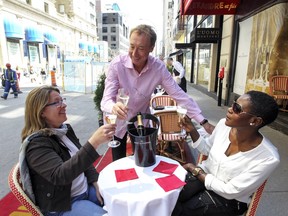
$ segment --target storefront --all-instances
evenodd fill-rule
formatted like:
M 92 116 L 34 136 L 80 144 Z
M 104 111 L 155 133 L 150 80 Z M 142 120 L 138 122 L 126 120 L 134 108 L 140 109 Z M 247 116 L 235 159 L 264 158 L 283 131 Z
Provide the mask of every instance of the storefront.
M 269 92 L 269 78 L 274 75 L 288 75 L 288 64 L 287 59 L 288 41 L 287 37 L 288 29 L 288 1 L 275 1 L 268 0 L 250 1 L 246 0 L 238 1 L 223 1 L 219 2 L 192 0 L 181 0 L 181 15 L 186 15 L 187 23 L 187 29 L 186 40 L 189 44 L 186 48 L 192 52 L 186 52 L 186 63 L 191 64 L 190 82 L 194 83 L 207 89 L 208 91 L 218 93 L 218 72 L 223 66 L 225 71 L 224 86 L 224 92 L 221 97 L 225 105 L 227 105 L 238 96 L 251 89 Z M 204 31 L 203 37 L 210 38 L 209 30 L 213 29 L 215 33 L 218 27 L 220 33 L 214 35 L 222 38 L 216 42 L 202 41 L 193 40 L 196 31 Z M 194 26 L 193 31 L 189 30 L 189 26 Z M 196 14 L 207 14 L 201 16 Z M 190 69 L 187 64 L 186 68 Z
M 23 62 L 22 54 L 21 56 L 22 50 L 21 41 L 24 37 L 24 31 L 21 24 L 17 19 L 15 16 L 8 16 L 8 15 L 3 19 L 4 25 L 4 29 L 5 33 L 7 50 L 7 54 L 8 58 L 7 59 L 14 69 L 15 68 L 20 64 L 21 66 Z
M 46 30 L 46 32 L 44 34 L 44 43 L 42 44 L 43 50 L 43 58 L 47 59 L 46 60 L 46 69 L 47 71 L 51 71 L 53 68 L 53 67 L 57 66 L 57 59 L 60 58 L 60 52 L 58 52 L 59 47 L 58 44 L 58 39 L 57 34 L 55 31 L 51 30 Z
M 240 95 L 249 90 L 257 90 L 269 93 L 269 77 L 276 75 L 288 75 L 288 60 L 288 37 L 288 3 L 276 1 L 262 1 L 262 5 L 255 6 L 255 10 L 248 13 L 236 16 L 235 20 L 237 24 L 235 31 L 236 32 L 235 39 L 237 42 L 235 46 L 236 53 L 232 58 L 235 60 L 232 66 L 231 77 L 229 88 L 232 95 Z M 245 9 L 239 8 L 239 13 Z M 262 7 L 262 11 L 258 9 Z

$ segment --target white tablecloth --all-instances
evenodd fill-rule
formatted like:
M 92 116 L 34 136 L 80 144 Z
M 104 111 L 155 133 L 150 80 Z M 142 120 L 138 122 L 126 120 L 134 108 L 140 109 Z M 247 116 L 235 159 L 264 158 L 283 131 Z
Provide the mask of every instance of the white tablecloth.
M 134 156 L 125 157 L 114 162 L 105 167 L 100 173 L 98 181 L 101 195 L 104 199 L 105 205 L 109 216 L 117 216 L 121 215 L 126 216 L 170 216 L 173 210 L 180 192 L 182 188 L 180 188 L 166 192 L 161 188 L 155 180 L 156 178 L 168 176 L 167 174 L 152 171 L 154 167 L 156 167 L 161 160 L 169 163 L 173 163 L 179 165 L 173 174 L 183 181 L 185 181 L 186 171 L 177 161 L 157 155 L 156 158 L 156 162 L 153 166 L 147 167 L 140 167 L 135 164 Z M 116 182 L 115 170 L 124 169 L 129 169 L 134 168 L 139 178 L 137 179 L 121 182 Z

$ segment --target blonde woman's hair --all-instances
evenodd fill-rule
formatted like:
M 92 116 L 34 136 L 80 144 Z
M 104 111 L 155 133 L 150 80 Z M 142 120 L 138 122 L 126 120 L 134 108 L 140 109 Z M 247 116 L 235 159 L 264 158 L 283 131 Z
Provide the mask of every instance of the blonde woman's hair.
M 50 93 L 53 91 L 60 93 L 60 91 L 58 88 L 51 86 L 42 86 L 40 87 L 35 88 L 31 91 L 30 91 L 26 99 L 25 106 L 24 125 L 24 129 L 23 127 L 21 135 L 22 143 L 25 139 L 25 138 L 33 133 L 45 128 L 47 128 L 46 120 L 42 117 L 42 113 L 49 101 Z

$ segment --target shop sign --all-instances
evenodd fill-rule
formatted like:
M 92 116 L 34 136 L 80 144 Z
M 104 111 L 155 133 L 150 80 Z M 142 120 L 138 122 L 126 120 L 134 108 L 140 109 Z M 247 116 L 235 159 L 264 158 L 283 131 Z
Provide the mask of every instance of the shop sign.
M 193 30 L 191 34 L 191 42 L 198 43 L 217 43 L 221 38 L 221 29 L 219 28 L 197 28 Z
M 182 0 L 181 3 L 181 15 L 216 15 L 235 14 L 236 10 L 240 3 L 240 0 L 189 0 Z

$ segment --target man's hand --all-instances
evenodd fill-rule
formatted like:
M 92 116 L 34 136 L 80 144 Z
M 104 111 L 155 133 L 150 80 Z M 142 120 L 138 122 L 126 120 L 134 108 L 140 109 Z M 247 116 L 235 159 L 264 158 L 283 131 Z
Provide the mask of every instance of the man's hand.
M 128 110 L 127 106 L 126 106 L 122 103 L 120 102 L 118 102 L 113 106 L 112 113 L 117 115 L 117 118 L 124 120 L 127 119 L 128 115 L 127 117 Z

